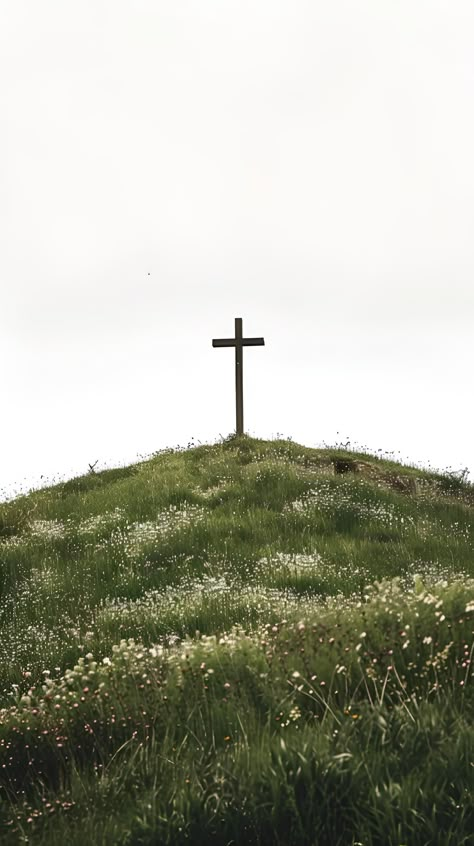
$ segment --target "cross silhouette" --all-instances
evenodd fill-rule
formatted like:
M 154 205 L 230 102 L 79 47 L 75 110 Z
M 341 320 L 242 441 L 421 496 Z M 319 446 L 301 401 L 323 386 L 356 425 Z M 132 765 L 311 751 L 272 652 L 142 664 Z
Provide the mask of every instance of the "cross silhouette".
M 242 318 L 235 318 L 235 337 L 228 339 L 213 339 L 212 342 L 213 347 L 235 347 L 236 396 L 236 435 L 243 434 L 243 346 L 251 346 L 264 345 L 264 340 L 262 337 L 256 338 L 243 338 L 242 322 Z

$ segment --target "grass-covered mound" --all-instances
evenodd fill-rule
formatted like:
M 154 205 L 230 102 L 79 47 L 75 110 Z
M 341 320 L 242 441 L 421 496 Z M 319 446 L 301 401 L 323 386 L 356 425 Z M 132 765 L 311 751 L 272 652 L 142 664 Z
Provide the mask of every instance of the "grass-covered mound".
M 143 463 L 78 478 L 0 505 L 0 842 L 46 844 L 261 844 L 304 845 L 467 844 L 474 828 L 472 793 L 474 787 L 472 667 L 474 592 L 474 492 L 472 486 L 451 475 L 430 473 L 361 454 L 336 449 L 312 450 L 287 441 L 266 442 L 245 437 L 183 451 L 168 450 Z

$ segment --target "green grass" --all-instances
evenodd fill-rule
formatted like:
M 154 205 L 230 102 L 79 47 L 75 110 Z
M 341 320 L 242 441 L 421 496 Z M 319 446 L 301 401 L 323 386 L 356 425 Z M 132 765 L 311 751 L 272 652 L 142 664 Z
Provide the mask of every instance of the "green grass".
M 338 448 L 309 449 L 289 441 L 263 441 L 244 436 L 185 450 L 166 450 L 141 463 L 73 479 L 0 505 L 0 842 L 42 844 L 250 844 L 376 846 L 467 845 L 474 826 L 472 795 L 474 787 L 472 666 L 474 595 L 474 490 L 465 480 Z

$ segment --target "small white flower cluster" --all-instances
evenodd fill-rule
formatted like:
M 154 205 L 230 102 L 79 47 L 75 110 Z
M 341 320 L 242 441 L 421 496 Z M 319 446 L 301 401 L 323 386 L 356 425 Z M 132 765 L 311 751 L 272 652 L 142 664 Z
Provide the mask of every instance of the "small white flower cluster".
M 405 516 L 393 504 L 364 502 L 353 498 L 353 486 L 348 486 L 346 490 L 342 484 L 332 484 L 322 481 L 298 499 L 286 504 L 283 508 L 283 513 L 294 512 L 305 512 L 309 510 L 314 510 L 326 513 L 331 513 L 342 508 L 350 508 L 360 519 L 374 520 L 390 526 L 397 524 L 401 526 L 413 524 L 414 520 L 411 515 Z M 365 487 L 365 482 L 359 482 L 358 492 Z
M 50 539 L 63 538 L 65 535 L 67 527 L 62 521 L 56 520 L 34 520 L 30 525 L 30 535 L 34 537 Z
M 106 530 L 115 528 L 118 522 L 125 517 L 125 509 L 117 507 L 112 511 L 107 511 L 102 514 L 94 515 L 82 521 L 79 525 L 78 530 L 79 534 L 94 534 L 101 530 Z
M 206 489 L 198 488 L 193 488 L 193 493 L 197 494 L 203 498 L 208 499 L 212 497 L 216 493 L 226 490 L 227 486 L 227 482 L 224 480 L 220 480 L 218 484 L 210 487 Z
M 312 598 L 296 596 L 289 590 L 239 582 L 228 573 L 223 573 L 218 576 L 205 576 L 199 580 L 184 579 L 175 586 L 168 585 L 164 590 L 150 590 L 137 600 L 120 600 L 113 598 L 103 601 L 96 614 L 95 621 L 97 626 L 132 624 L 140 628 L 156 624 L 160 630 L 172 632 L 178 623 L 204 614 L 209 617 L 215 616 L 217 626 L 222 622 L 222 618 L 232 619 L 237 617 L 247 624 L 273 616 L 284 615 L 293 612 L 305 610 L 309 612 L 316 607 L 316 601 Z
M 138 522 L 131 524 L 128 528 L 128 551 L 132 556 L 140 553 L 143 546 L 154 542 L 166 535 L 203 521 L 206 515 L 204 508 L 196 505 L 191 505 L 184 503 L 183 507 L 179 508 L 173 505 L 158 514 L 156 520 L 152 521 Z
M 310 554 L 289 553 L 277 552 L 270 560 L 263 558 L 258 561 L 258 565 L 271 569 L 272 573 L 277 568 L 286 569 L 298 573 L 304 573 L 313 571 L 319 569 L 324 563 L 322 556 L 317 552 Z

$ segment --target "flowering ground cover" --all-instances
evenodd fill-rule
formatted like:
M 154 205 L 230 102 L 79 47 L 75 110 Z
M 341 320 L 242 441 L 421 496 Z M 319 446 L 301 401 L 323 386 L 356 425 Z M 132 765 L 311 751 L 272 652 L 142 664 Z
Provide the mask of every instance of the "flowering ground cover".
M 1 844 L 252 844 L 370 846 L 468 845 L 474 829 L 474 787 L 472 662 L 474 607 L 474 489 L 463 479 L 337 448 L 309 449 L 293 443 L 232 437 L 215 445 L 164 451 L 139 464 L 74 479 L 0 505 L 0 838 Z

